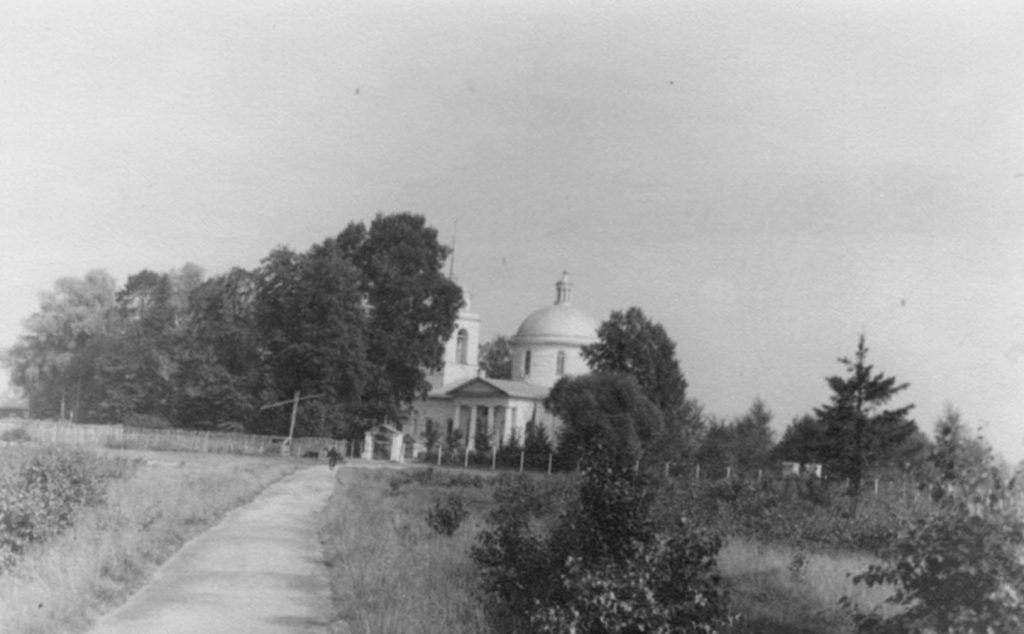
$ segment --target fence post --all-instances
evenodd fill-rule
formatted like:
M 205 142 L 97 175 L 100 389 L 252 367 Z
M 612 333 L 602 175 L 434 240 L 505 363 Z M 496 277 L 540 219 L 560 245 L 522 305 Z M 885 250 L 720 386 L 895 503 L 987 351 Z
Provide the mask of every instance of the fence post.
M 464 461 L 464 468 L 468 468 L 469 449 L 468 444 L 465 450 Z
M 496 469 L 496 453 L 497 449 L 496 446 L 492 448 L 492 464 L 491 469 L 494 470 Z
M 441 466 L 442 456 L 442 449 L 439 445 L 437 451 L 437 466 Z
M 695 480 L 698 481 L 700 480 L 700 467 L 699 462 L 696 466 L 695 471 Z
M 637 459 L 634 466 L 634 473 L 637 474 L 639 473 L 640 460 L 638 459 Z
M 876 477 L 874 481 L 874 494 L 876 497 L 879 493 L 879 479 Z
M 519 467 L 519 472 L 522 473 L 524 469 L 524 463 L 525 451 L 521 451 Z
M 762 478 L 762 474 L 763 470 L 762 469 L 758 469 L 757 481 L 760 482 Z
M 552 472 L 552 468 L 553 454 L 549 453 L 548 467 L 547 472 L 549 476 Z
M 726 473 L 726 479 L 729 480 L 731 479 L 731 472 L 732 468 L 731 466 L 727 466 Z

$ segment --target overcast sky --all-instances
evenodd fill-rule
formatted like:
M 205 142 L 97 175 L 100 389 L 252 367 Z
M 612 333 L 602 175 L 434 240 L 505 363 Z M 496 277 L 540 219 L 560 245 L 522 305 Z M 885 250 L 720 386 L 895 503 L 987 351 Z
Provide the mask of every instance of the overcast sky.
M 191 261 L 215 275 L 233 266 L 252 267 L 277 244 L 301 250 L 379 212 L 421 212 L 449 243 L 457 230 L 456 274 L 483 318 L 484 336 L 511 335 L 529 312 L 554 300 L 554 283 L 565 268 L 575 281 L 575 302 L 601 320 L 613 310 L 638 305 L 672 335 L 692 395 L 718 416 L 738 416 L 759 395 L 774 413 L 777 429 L 829 399 L 825 377 L 843 370 L 835 359 L 852 353 L 863 331 L 876 368 L 912 384 L 905 394 L 922 429 L 930 433 L 945 403 L 952 403 L 1010 459 L 1024 459 L 1024 36 L 1024 10 L 1019 3 L 869 2 L 532 2 L 454 1 L 36 2 L 0 2 L 0 299 L 0 347 L 14 343 L 42 291 L 58 278 L 104 267 L 120 281 L 143 268 L 165 271 Z

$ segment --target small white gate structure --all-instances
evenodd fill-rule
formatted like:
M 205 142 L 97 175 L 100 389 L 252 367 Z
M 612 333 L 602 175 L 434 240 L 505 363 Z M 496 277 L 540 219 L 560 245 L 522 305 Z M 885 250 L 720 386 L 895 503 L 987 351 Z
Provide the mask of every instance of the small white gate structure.
M 389 460 L 393 462 L 397 462 L 401 463 L 405 461 L 404 450 L 404 434 L 396 428 L 386 424 L 380 424 L 365 432 L 361 458 L 369 460 L 373 460 L 373 455 L 375 439 L 375 433 L 382 433 L 387 435 L 389 444 Z

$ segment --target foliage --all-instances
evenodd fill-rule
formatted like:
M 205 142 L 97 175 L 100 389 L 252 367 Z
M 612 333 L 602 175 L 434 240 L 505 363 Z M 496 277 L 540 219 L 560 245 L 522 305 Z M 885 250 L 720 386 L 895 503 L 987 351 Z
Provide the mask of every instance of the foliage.
M 598 342 L 584 347 L 582 353 L 592 371 L 596 373 L 631 375 L 637 382 L 645 396 L 662 411 L 663 425 L 657 445 L 659 453 L 666 458 L 676 459 L 693 454 L 702 423 L 700 407 L 686 399 L 687 383 L 675 355 L 675 342 L 670 338 L 662 325 L 652 321 L 636 306 L 623 311 L 614 311 L 598 330 Z
M 576 497 L 550 530 L 544 530 L 545 509 L 529 479 L 505 481 L 495 491 L 496 508 L 488 518 L 491 528 L 481 533 L 472 556 L 482 570 L 486 589 L 498 598 L 514 631 L 557 632 L 574 631 L 597 632 L 712 632 L 726 621 L 727 598 L 716 569 L 715 556 L 722 542 L 715 536 L 682 523 L 664 534 L 656 534 L 649 516 L 650 483 L 610 454 L 594 453 L 585 461 Z
M 363 320 L 358 272 L 344 259 L 296 253 L 286 248 L 277 248 L 264 258 L 258 271 L 255 319 L 268 352 L 267 362 L 275 392 L 286 399 L 296 391 L 308 394 L 326 392 L 331 398 L 350 399 L 359 397 L 364 377 L 365 352 L 360 334 Z
M 170 405 L 173 417 L 180 425 L 191 427 L 221 427 L 226 422 L 253 419 L 257 405 L 260 389 L 269 382 L 264 361 L 265 347 L 256 323 L 257 275 L 236 267 L 227 273 L 210 279 L 197 286 L 190 295 L 186 330 L 179 352 L 178 366 L 172 378 L 173 392 Z
M 902 444 L 918 432 L 916 424 L 906 417 L 913 405 L 890 409 L 880 409 L 909 386 L 907 383 L 897 384 L 896 379 L 874 371 L 873 366 L 866 363 L 867 350 L 864 338 L 861 334 L 854 359 L 843 357 L 838 360 L 846 367 L 847 377 L 833 376 L 826 380 L 833 393 L 828 404 L 816 409 L 816 415 L 823 424 L 827 444 L 821 460 L 828 472 L 850 480 L 850 494 L 858 496 L 870 459 L 875 464 L 899 461 Z
M 773 445 L 773 434 L 770 427 L 772 415 L 762 400 L 758 397 L 752 403 L 747 413 L 728 423 L 713 422 L 707 431 L 697 452 L 697 460 L 707 472 L 720 477 L 725 474 L 727 466 L 737 472 L 754 473 L 769 466 Z
M 31 437 L 25 427 L 15 427 L 13 428 L 7 429 L 0 433 L 0 441 L 7 442 L 22 442 L 31 440 Z
M 9 567 L 29 545 L 49 539 L 71 526 L 80 507 L 101 504 L 108 480 L 125 476 L 130 472 L 126 461 L 111 461 L 81 450 L 61 448 L 47 448 L 38 452 L 18 467 L 0 473 L 0 569 Z
M 599 342 L 583 347 L 582 353 L 589 366 L 594 372 L 627 374 L 634 377 L 646 396 L 667 415 L 682 407 L 687 385 L 675 356 L 675 343 L 670 339 L 662 326 L 650 320 L 640 308 L 632 307 L 625 311 L 613 311 L 608 320 L 601 324 L 598 331 Z
M 689 518 L 697 525 L 733 536 L 748 538 L 757 542 L 784 545 L 811 550 L 827 549 L 878 553 L 896 536 L 901 525 L 929 512 L 932 502 L 911 488 L 905 489 L 891 484 L 881 488 L 878 495 L 864 495 L 855 520 L 843 512 L 838 503 L 843 483 L 832 483 L 807 476 L 796 478 L 776 478 L 766 474 L 759 482 L 754 475 L 724 480 L 695 482 L 688 478 L 673 478 L 659 489 L 653 505 L 653 514 L 656 526 L 669 527 L 677 518 L 679 509 L 686 509 Z
M 426 371 L 440 369 L 445 344 L 454 332 L 456 315 L 463 302 L 461 289 L 443 274 L 443 266 L 450 250 L 438 242 L 436 230 L 427 226 L 423 216 L 408 213 L 378 214 L 367 230 L 362 224 L 352 224 L 334 239 L 324 243 L 317 251 L 331 257 L 344 256 L 352 262 L 360 274 L 360 288 L 366 301 L 367 317 L 364 333 L 367 358 L 371 364 L 365 378 L 361 403 L 369 415 L 380 420 L 386 417 L 395 418 L 405 404 L 427 393 Z
M 437 368 L 463 298 L 460 289 L 440 272 L 448 252 L 422 217 L 406 213 L 377 216 L 369 227 L 352 223 L 341 233 L 301 253 L 282 247 L 271 251 L 253 272 L 237 268 L 206 281 L 202 269 L 192 263 L 166 273 L 144 270 L 131 275 L 120 290 L 106 272 L 92 271 L 82 279 L 63 278 L 41 296 L 40 309 L 25 322 L 26 332 L 5 357 L 15 385 L 26 391 L 35 416 L 101 422 L 122 422 L 134 414 L 161 416 L 184 428 L 215 429 L 239 420 L 261 429 L 267 421 L 258 419 L 259 405 L 290 398 L 296 391 L 325 393 L 330 416 L 320 410 L 303 421 L 301 426 L 351 436 L 388 416 L 395 420 L 405 404 L 426 391 L 425 370 Z
M 894 586 L 894 592 L 887 602 L 901 609 L 890 616 L 853 611 L 860 632 L 965 634 L 1024 631 L 1024 504 L 1015 480 L 1007 477 L 996 467 L 990 453 L 986 453 L 980 461 L 958 462 L 949 458 L 977 448 L 978 443 L 964 443 L 955 436 L 957 418 L 947 413 L 946 421 L 940 423 L 940 431 L 950 432 L 940 442 L 933 455 L 938 468 L 930 489 L 936 504 L 934 511 L 908 524 L 884 552 L 885 563 L 873 566 L 853 579 L 859 584 Z
M 558 446 L 559 455 L 565 460 L 574 463 L 587 454 L 608 451 L 625 464 L 631 464 L 646 450 L 653 452 L 664 428 L 663 414 L 644 394 L 636 380 L 627 375 L 613 374 L 593 374 L 576 377 L 564 377 L 556 383 L 545 402 L 545 407 L 562 420 L 563 424 Z
M 81 362 L 80 355 L 93 338 L 107 331 L 115 302 L 115 281 L 106 271 L 92 270 L 81 279 L 68 277 L 57 280 L 53 290 L 40 294 L 40 309 L 24 321 L 25 332 L 10 350 L 6 360 L 11 369 L 11 382 L 23 389 L 28 396 L 34 415 L 65 418 L 81 408 L 82 387 L 89 379 L 88 365 Z
M 523 449 L 527 454 L 536 455 L 547 455 L 553 452 L 553 448 L 545 427 L 532 418 L 526 423 L 524 431 Z
M 464 505 L 462 499 L 456 496 L 448 496 L 444 501 L 436 500 L 434 505 L 427 514 L 426 520 L 429 526 L 441 535 L 452 536 L 469 514 Z
M 829 451 L 829 440 L 824 423 L 809 413 L 797 418 L 795 417 L 785 431 L 782 438 L 775 447 L 773 453 L 778 460 L 790 461 L 802 464 L 814 463 L 820 461 Z
M 500 335 L 489 342 L 479 345 L 479 367 L 485 371 L 487 377 L 497 379 L 512 379 L 512 358 L 510 342 L 508 337 Z

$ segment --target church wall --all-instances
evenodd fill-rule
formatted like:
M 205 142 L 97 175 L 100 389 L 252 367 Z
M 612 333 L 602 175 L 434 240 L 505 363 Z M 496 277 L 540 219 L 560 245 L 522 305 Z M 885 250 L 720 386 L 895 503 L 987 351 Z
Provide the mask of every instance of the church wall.
M 428 373 L 427 380 L 433 388 L 437 388 L 477 377 L 479 370 L 479 353 L 481 321 L 479 315 L 463 311 L 459 313 L 453 333 L 445 345 L 443 356 L 444 366 L 440 371 Z M 458 335 L 463 329 L 466 333 L 466 364 L 458 363 Z
M 559 351 L 563 351 L 565 355 L 565 375 L 580 375 L 589 373 L 589 369 L 583 357 L 580 346 L 559 344 L 516 344 L 513 354 L 513 380 L 525 381 L 532 384 L 552 387 L 562 376 L 557 373 L 557 357 Z M 528 350 L 531 354 L 530 371 L 529 375 L 525 374 L 525 357 Z

